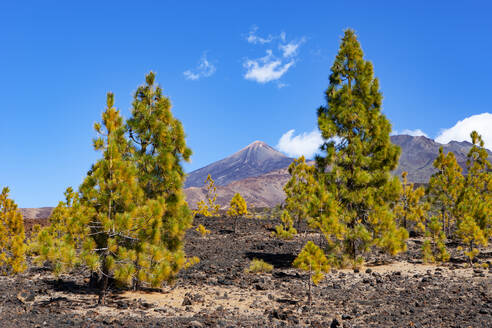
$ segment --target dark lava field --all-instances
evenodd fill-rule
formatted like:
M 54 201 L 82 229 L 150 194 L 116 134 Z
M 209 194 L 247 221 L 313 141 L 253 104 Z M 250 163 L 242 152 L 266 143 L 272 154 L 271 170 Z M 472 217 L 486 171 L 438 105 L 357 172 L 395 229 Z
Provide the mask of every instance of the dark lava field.
M 307 274 L 292 268 L 291 263 L 307 240 L 320 241 L 320 235 L 309 232 L 298 236 L 292 241 L 275 240 L 270 234 L 277 220 L 240 219 L 238 232 L 234 235 L 232 219 L 223 218 L 197 218 L 194 225 L 203 224 L 212 232 L 205 238 L 191 228 L 186 235 L 186 251 L 188 256 L 198 256 L 201 262 L 181 272 L 175 284 L 158 290 L 132 291 L 112 288 L 104 306 L 97 306 L 98 291 L 87 287 L 87 272 L 76 272 L 56 278 L 45 268 L 31 265 L 26 273 L 14 278 L 0 277 L 0 327 L 248 327 L 492 327 L 492 266 L 471 268 L 459 254 L 455 245 L 451 245 L 452 261 L 441 266 L 421 264 L 419 250 L 422 240 L 412 238 L 408 242 L 408 252 L 391 259 L 381 254 L 369 254 L 367 264 L 357 273 L 350 269 L 332 270 L 319 285 L 314 287 L 312 308 L 307 305 Z M 245 272 L 253 258 L 262 259 L 275 267 L 271 273 L 255 274 Z M 482 263 L 492 262 L 492 249 L 482 250 L 477 262 Z

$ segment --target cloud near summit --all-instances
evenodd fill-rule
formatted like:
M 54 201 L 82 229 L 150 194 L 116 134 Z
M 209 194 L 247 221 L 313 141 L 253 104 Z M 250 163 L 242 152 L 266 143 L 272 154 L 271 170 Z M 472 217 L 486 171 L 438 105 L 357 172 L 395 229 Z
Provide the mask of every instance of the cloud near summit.
M 317 152 L 319 151 L 319 147 L 323 142 L 320 132 L 316 129 L 310 132 L 305 132 L 298 135 L 294 135 L 295 131 L 293 128 L 285 133 L 281 136 L 276 147 L 279 151 L 283 152 L 289 156 L 294 157 L 299 157 L 303 155 L 308 159 L 312 159 Z
M 437 142 L 445 144 L 453 140 L 458 141 L 467 141 L 471 142 L 470 133 L 474 130 L 478 132 L 482 137 L 486 148 L 492 149 L 492 113 L 486 113 L 481 114 L 473 115 L 462 120 L 457 122 L 453 127 L 446 129 L 441 130 L 440 134 L 435 139 Z

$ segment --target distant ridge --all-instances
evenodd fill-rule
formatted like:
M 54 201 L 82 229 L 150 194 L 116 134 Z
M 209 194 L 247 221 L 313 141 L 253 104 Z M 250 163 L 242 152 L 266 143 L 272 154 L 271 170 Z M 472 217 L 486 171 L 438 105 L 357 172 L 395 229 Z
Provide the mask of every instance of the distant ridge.
M 287 167 L 293 160 L 262 141 L 256 141 L 230 156 L 199 169 L 189 173 L 185 183 L 185 188 L 192 187 L 201 187 L 204 185 L 207 175 L 210 174 L 214 180 L 217 186 L 223 186 L 235 181 L 251 177 L 256 177 L 272 171 Z
M 191 208 L 195 208 L 198 201 L 205 199 L 206 191 L 203 187 L 206 177 L 210 173 L 218 186 L 217 191 L 217 201 L 223 208 L 227 206 L 235 192 L 240 192 L 251 207 L 272 207 L 282 202 L 285 198 L 283 187 L 290 177 L 287 168 L 293 160 L 261 141 L 256 141 L 234 154 L 190 173 L 187 179 L 185 192 L 188 204 Z M 392 173 L 400 175 L 402 171 L 407 171 L 409 181 L 417 183 L 427 183 L 430 176 L 434 173 L 433 162 L 438 155 L 439 147 L 443 147 L 445 153 L 450 152 L 454 153 L 459 164 L 466 174 L 466 163 L 468 151 L 473 145 L 469 142 L 462 142 L 452 141 L 447 144 L 440 144 L 429 138 L 421 136 L 396 135 L 391 137 L 391 142 L 401 147 L 401 153 L 399 167 Z M 46 218 L 51 214 L 53 207 L 27 208 L 20 209 L 25 218 L 37 219 Z M 492 152 L 488 151 L 490 161 L 492 161 Z

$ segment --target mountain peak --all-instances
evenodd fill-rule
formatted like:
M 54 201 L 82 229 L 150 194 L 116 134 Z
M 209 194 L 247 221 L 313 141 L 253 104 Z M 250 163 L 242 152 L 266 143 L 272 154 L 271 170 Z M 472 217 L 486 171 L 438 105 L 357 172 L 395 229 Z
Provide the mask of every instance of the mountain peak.
M 200 169 L 194 171 L 189 174 L 185 183 L 185 187 L 202 187 L 208 174 L 210 174 L 218 186 L 228 184 L 231 182 L 250 177 L 255 177 L 271 171 L 283 168 L 289 165 L 293 159 L 286 156 L 264 142 L 257 140 L 235 153 L 223 159 L 208 165 Z

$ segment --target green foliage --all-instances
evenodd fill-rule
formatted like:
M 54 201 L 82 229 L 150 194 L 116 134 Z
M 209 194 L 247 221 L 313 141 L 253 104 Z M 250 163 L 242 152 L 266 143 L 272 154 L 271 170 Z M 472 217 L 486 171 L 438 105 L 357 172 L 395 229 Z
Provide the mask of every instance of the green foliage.
M 423 260 L 428 263 L 433 263 L 437 261 L 441 262 L 445 262 L 449 260 L 450 256 L 446 248 L 445 242 L 446 238 L 445 234 L 442 229 L 443 225 L 442 224 L 437 217 L 432 217 L 428 223 L 426 231 L 426 238 L 423 244 L 422 248 Z
M 451 152 L 445 155 L 442 146 L 439 150 L 439 154 L 433 164 L 438 171 L 432 175 L 429 181 L 429 187 L 428 192 L 430 200 L 434 207 L 439 208 L 443 229 L 447 237 L 451 237 L 452 231 L 452 227 L 456 222 L 456 218 L 458 214 L 458 202 L 463 189 L 464 179 L 461 172 L 462 170 L 460 166 L 459 166 L 453 153 Z
M 301 221 L 309 221 L 311 212 L 311 205 L 312 197 L 316 184 L 316 180 L 314 175 L 315 171 L 315 167 L 306 163 L 303 155 L 299 158 L 294 160 L 289 166 L 288 171 L 291 176 L 290 180 L 286 184 L 283 189 L 286 195 L 285 205 L 285 209 L 293 222 L 297 227 L 296 231 L 299 230 Z M 289 225 L 276 227 L 276 229 L 282 233 L 288 231 L 295 234 L 293 229 L 291 229 Z M 286 223 L 291 223 L 287 221 Z
M 294 225 L 293 221 L 288 211 L 284 210 L 281 215 L 281 218 L 282 224 L 276 226 L 275 228 L 275 232 L 272 233 L 272 236 L 275 236 L 282 239 L 291 239 L 297 234 L 297 230 L 295 229 L 293 225 Z
M 188 263 L 184 255 L 183 244 L 184 233 L 191 225 L 192 218 L 182 193 L 184 174 L 180 164 L 181 159 L 187 160 L 191 152 L 185 145 L 181 123 L 171 116 L 169 99 L 163 96 L 160 87 L 154 85 L 154 73 L 146 76 L 146 85 L 139 87 L 135 95 L 131 117 L 126 127 L 119 112 L 114 107 L 114 97 L 110 92 L 107 97 L 107 105 L 102 121 L 94 126 L 98 136 L 94 141 L 94 148 L 102 153 L 102 158 L 94 164 L 76 193 L 70 187 L 65 193 L 66 201 L 59 204 L 50 218 L 50 225 L 40 230 L 34 239 L 31 249 L 37 256 L 37 261 L 50 261 L 56 274 L 68 271 L 77 265 L 91 270 L 91 277 L 100 277 L 101 296 L 99 302 L 104 303 L 104 295 L 110 276 L 121 284 L 132 285 L 137 289 L 142 282 L 155 287 L 174 278 L 178 271 Z
M 243 198 L 239 193 L 236 193 L 231 200 L 230 203 L 229 209 L 227 211 L 227 215 L 233 218 L 234 218 L 234 232 L 238 231 L 237 230 L 237 221 L 240 216 L 246 216 L 248 213 L 246 201 Z
M 487 246 L 487 239 L 484 232 L 473 218 L 474 217 L 467 216 L 462 220 L 460 220 L 456 233 L 459 238 L 464 244 L 468 246 L 468 250 L 463 253 L 469 258 L 470 264 L 474 257 L 480 253 L 478 249 L 473 246 L 478 245 Z
M 25 241 L 25 237 L 23 217 L 14 201 L 9 198 L 9 189 L 4 187 L 0 195 L 0 273 L 4 275 L 15 274 L 22 272 L 26 269 L 25 255 L 27 248 Z
M 324 142 L 321 148 L 326 156 L 317 158 L 318 174 L 322 177 L 321 181 L 339 207 L 338 222 L 330 218 L 331 223 L 335 228 L 331 238 L 333 242 L 337 242 L 343 256 L 349 255 L 354 266 L 359 264 L 363 260 L 362 253 L 373 247 L 381 247 L 393 254 L 404 250 L 405 230 L 397 226 L 389 204 L 397 200 L 400 192 L 400 184 L 397 178 L 392 177 L 390 172 L 396 168 L 400 152 L 399 147 L 392 144 L 390 140 L 391 125 L 381 110 L 382 100 L 378 79 L 373 77 L 373 67 L 371 63 L 363 59 L 363 53 L 354 31 L 346 30 L 338 53 L 331 69 L 330 82 L 326 95 L 327 104 L 318 109 L 318 123 Z
M 488 159 L 488 153 L 484 147 L 484 143 L 480 135 L 474 130 L 471 134 L 473 145 L 468 154 L 467 164 L 468 172 L 465 178 L 464 186 L 458 209 L 460 216 L 458 221 L 456 235 L 469 249 L 465 254 L 471 261 L 480 251 L 474 246 L 488 246 L 488 241 L 492 236 L 492 166 Z
M 293 262 L 293 266 L 304 271 L 307 271 L 309 275 L 308 286 L 308 296 L 310 306 L 311 304 L 311 281 L 316 285 L 324 278 L 324 273 L 328 272 L 330 268 L 329 262 L 324 253 L 320 248 L 311 241 L 306 243 L 306 244 Z
M 415 189 L 413 183 L 409 183 L 407 179 L 407 172 L 402 172 L 402 187 L 399 199 L 394 208 L 395 215 L 399 222 L 399 224 L 408 230 L 411 229 L 421 233 L 425 232 L 425 223 L 426 215 L 429 209 L 429 204 L 421 199 L 425 196 L 425 189 L 421 187 Z
M 218 215 L 218 210 L 219 212 L 220 205 L 216 204 L 216 187 L 213 179 L 209 173 L 205 182 L 206 189 L 207 189 L 206 202 L 202 200 L 197 203 L 197 210 L 193 211 L 193 215 L 202 215 L 206 217 L 212 217 Z
M 248 273 L 267 273 L 272 271 L 274 266 L 260 259 L 254 258 L 253 258 L 248 269 L 246 269 L 247 274 Z

